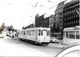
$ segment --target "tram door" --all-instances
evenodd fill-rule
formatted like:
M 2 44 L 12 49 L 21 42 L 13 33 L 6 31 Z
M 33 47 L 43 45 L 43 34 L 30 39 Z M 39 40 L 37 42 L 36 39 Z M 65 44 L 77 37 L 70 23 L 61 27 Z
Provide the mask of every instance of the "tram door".
M 45 31 L 43 31 L 43 36 L 47 36 L 47 32 Z
M 47 35 L 47 31 L 43 31 L 43 41 L 46 42 L 50 40 L 49 36 Z

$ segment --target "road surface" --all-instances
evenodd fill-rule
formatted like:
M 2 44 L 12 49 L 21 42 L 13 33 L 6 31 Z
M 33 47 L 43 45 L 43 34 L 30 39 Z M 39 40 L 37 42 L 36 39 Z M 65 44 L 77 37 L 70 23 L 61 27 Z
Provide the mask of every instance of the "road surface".
M 21 41 L 18 39 L 13 39 L 9 37 L 3 37 L 5 38 L 0 38 L 0 56 L 53 56 L 53 57 L 57 55 L 57 54 L 63 50 L 62 46 L 61 46 L 51 43 L 47 46 L 39 46 L 26 42 Z M 56 45 L 56 46 L 55 47 L 55 45 Z

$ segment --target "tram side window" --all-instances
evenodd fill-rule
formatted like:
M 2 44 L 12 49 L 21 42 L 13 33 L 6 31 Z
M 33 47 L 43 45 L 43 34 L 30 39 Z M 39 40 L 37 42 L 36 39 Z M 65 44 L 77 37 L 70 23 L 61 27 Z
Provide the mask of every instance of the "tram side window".
M 29 35 L 32 35 L 31 30 L 29 31 Z
M 30 34 L 31 35 L 33 35 L 33 31 L 31 29 Z
M 28 31 L 26 31 L 26 35 L 28 35 Z
M 41 35 L 43 35 L 43 31 L 41 30 L 39 30 L 39 35 L 38 33 L 39 37 Z
M 24 34 L 25 36 L 25 32 L 24 30 Z
M 75 39 L 75 31 L 70 31 L 69 33 L 69 37 L 73 39 Z
M 31 30 L 31 35 L 35 35 L 35 30 Z
M 24 34 L 22 30 L 21 32 L 22 36 Z
M 76 39 L 80 39 L 80 36 L 78 35 L 76 35 Z
M 76 39 L 80 39 L 79 31 L 76 31 Z
M 33 34 L 34 36 L 35 34 L 35 30 L 32 30 Z
M 70 34 L 70 38 L 75 39 L 75 35 L 74 34 Z
M 39 35 L 39 31 L 37 30 L 35 30 L 35 32 L 36 34 L 34 35 Z
M 43 31 L 41 29 L 41 35 L 43 35 Z
M 27 30 L 26 33 L 27 35 L 31 35 L 31 31 L 29 30 Z
M 68 39 L 68 31 L 66 31 L 66 36 Z
M 40 29 L 38 33 L 39 33 L 38 35 L 40 36 L 40 35 Z

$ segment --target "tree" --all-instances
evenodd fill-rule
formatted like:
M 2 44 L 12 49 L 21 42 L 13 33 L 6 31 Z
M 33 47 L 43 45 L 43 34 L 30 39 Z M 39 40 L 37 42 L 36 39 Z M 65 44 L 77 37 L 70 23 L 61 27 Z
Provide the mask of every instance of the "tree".
M 8 26 L 7 29 L 8 31 L 12 31 L 12 27 Z
M 7 29 L 9 31 L 13 31 L 11 32 L 16 31 L 18 30 L 14 29 L 12 25 L 8 26 Z
M 2 33 L 2 32 L 5 28 L 5 24 L 3 22 L 0 28 L 0 33 Z
M 22 27 L 22 29 L 25 29 L 25 27 Z

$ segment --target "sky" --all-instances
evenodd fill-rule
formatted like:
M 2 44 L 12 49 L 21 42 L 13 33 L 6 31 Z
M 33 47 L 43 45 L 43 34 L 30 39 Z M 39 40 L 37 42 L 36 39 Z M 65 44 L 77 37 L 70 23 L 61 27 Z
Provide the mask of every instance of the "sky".
M 10 26 L 8 25 L 13 25 L 14 28 L 19 29 L 20 29 L 24 26 L 28 26 L 30 24 L 35 23 L 35 16 L 38 12 L 39 14 L 40 15 L 45 14 L 45 17 L 51 16 L 50 15 L 55 13 L 55 10 L 59 2 L 60 4 L 61 1 L 65 1 L 63 0 L 0 0 L 0 26 L 4 21 L 5 25 Z

